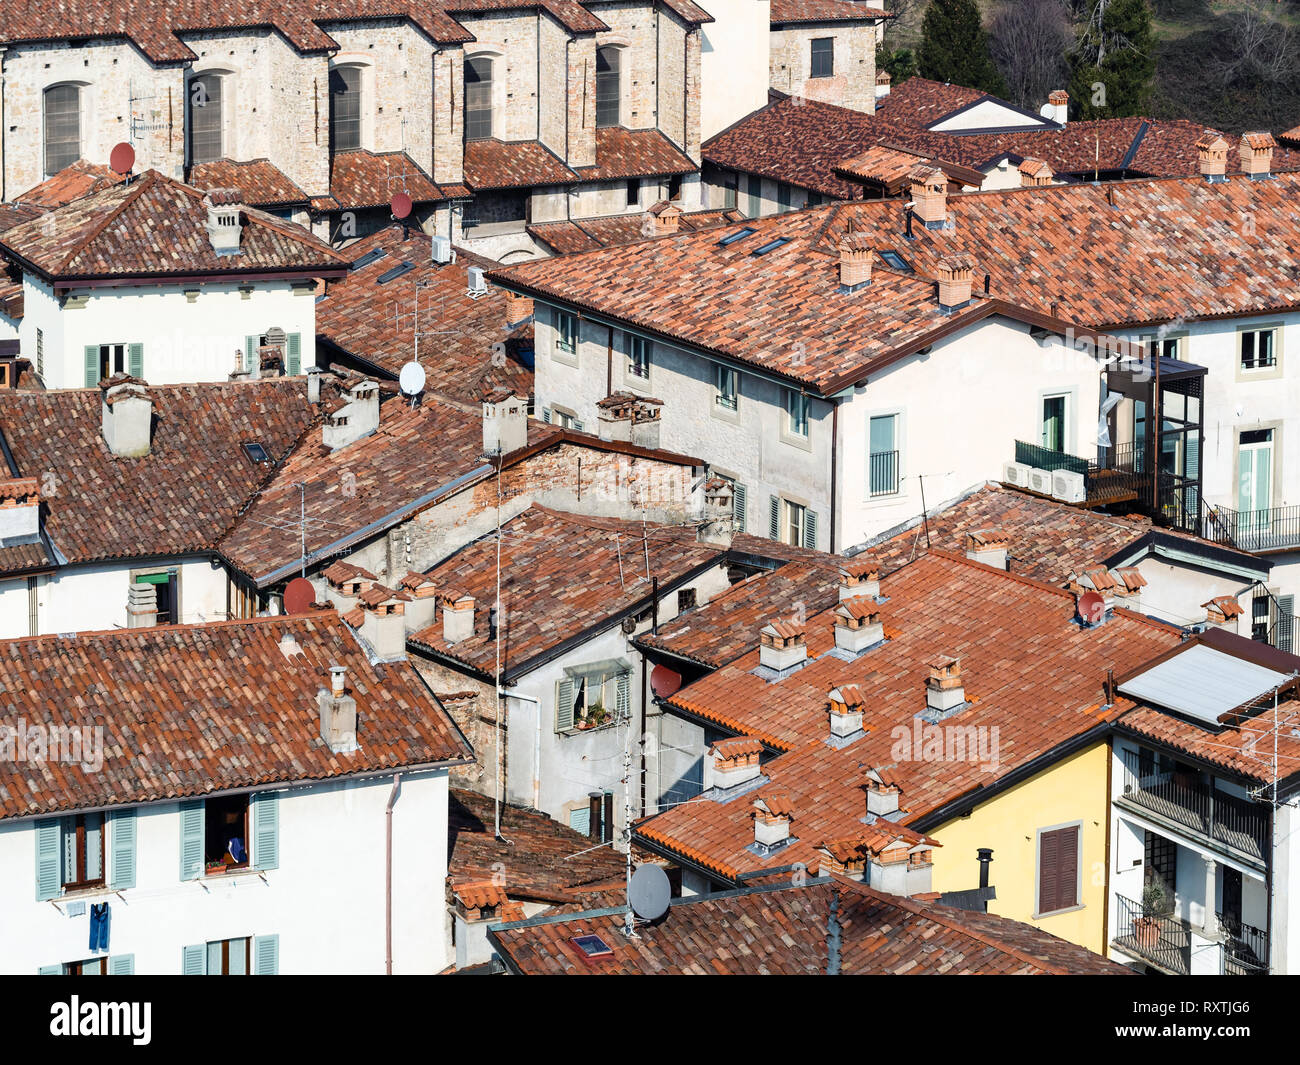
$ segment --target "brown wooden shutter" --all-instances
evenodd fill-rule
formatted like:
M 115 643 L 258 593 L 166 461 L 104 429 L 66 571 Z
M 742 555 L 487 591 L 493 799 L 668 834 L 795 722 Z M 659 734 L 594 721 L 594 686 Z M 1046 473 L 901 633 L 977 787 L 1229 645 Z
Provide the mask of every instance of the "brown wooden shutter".
M 1049 913 L 1057 909 L 1055 904 L 1058 890 L 1059 837 L 1057 832 L 1045 832 L 1040 835 L 1039 875 L 1039 896 L 1037 909 L 1039 913 Z
M 1043 833 L 1040 837 L 1038 913 L 1046 914 L 1078 906 L 1078 825 Z
M 1060 854 L 1059 863 L 1060 873 L 1058 879 L 1058 909 L 1066 909 L 1078 905 L 1078 838 L 1079 828 L 1076 826 L 1059 830 L 1060 841 L 1059 846 Z

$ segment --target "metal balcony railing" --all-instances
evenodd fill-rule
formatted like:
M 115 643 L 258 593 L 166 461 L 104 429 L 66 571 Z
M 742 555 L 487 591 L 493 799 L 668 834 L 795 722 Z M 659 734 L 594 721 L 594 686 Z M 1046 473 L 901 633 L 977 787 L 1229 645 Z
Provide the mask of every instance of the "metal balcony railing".
M 1300 506 L 1283 507 L 1255 510 L 1240 511 L 1224 506 L 1207 506 L 1202 535 L 1216 542 L 1250 552 L 1270 551 L 1300 546 Z
M 1219 928 L 1225 935 L 1224 971 L 1228 974 L 1239 975 L 1267 975 L 1270 963 L 1269 936 L 1265 931 L 1244 923 L 1238 918 L 1216 913 Z
M 1093 462 L 1064 452 L 1017 440 L 1015 444 L 1015 461 L 1050 472 L 1065 470 L 1084 475 L 1085 501 L 1090 505 L 1102 505 L 1108 502 L 1119 502 L 1143 498 L 1145 494 L 1149 495 L 1151 478 L 1142 470 L 1142 453 L 1131 444 L 1112 449 L 1112 456 L 1102 462 Z
M 1172 973 L 1189 975 L 1191 966 L 1191 925 L 1169 914 L 1161 915 L 1145 912 L 1142 904 L 1118 895 L 1115 898 L 1117 909 L 1117 922 L 1114 943 L 1121 949 Z
M 868 457 L 869 495 L 873 497 L 896 494 L 899 490 L 899 450 L 870 453 Z

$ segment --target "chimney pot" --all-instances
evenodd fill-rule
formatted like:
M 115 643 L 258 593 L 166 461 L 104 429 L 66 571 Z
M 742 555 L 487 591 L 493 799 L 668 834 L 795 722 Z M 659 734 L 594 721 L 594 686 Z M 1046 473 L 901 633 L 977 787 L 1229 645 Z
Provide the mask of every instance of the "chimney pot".
M 867 814 L 869 818 L 886 817 L 897 812 L 900 808 L 901 788 L 889 775 L 877 770 L 869 770 L 862 785 L 866 793 Z
M 869 234 L 865 233 L 847 233 L 839 242 L 839 274 L 841 286 L 851 289 L 870 283 L 872 270 L 873 251 Z
M 709 758 L 705 762 L 705 788 L 728 789 L 755 779 L 761 775 L 761 763 L 762 745 L 760 741 L 751 737 L 738 737 L 715 742 L 711 745 Z
M 213 250 L 219 255 L 230 255 L 239 253 L 242 233 L 242 194 L 237 189 L 213 189 L 206 194 L 203 201 L 207 213 L 206 230 Z
M 1271 163 L 1276 142 L 1269 132 L 1244 132 L 1239 145 L 1241 171 L 1254 180 L 1265 180 L 1271 177 Z
M 972 294 L 974 263 L 970 256 L 962 254 L 946 255 L 937 262 L 936 269 L 938 280 L 938 301 L 941 309 L 945 311 L 956 310 L 970 302 Z
M 890 74 L 885 70 L 879 70 L 876 76 L 875 83 L 875 96 L 877 100 L 881 99 L 889 94 L 892 80 Z
M 1216 183 L 1226 181 L 1227 154 L 1229 149 L 1228 143 L 1220 132 L 1208 128 L 1196 142 L 1200 172 L 1207 182 Z
M 336 696 L 342 696 L 345 691 L 347 668 L 339 665 L 331 665 L 330 670 L 331 691 Z
M 755 844 L 760 847 L 769 849 L 786 843 L 789 839 L 794 813 L 789 796 L 784 791 L 766 790 L 755 799 L 752 814 L 754 820 Z
M 653 231 L 655 236 L 668 235 L 678 233 L 680 225 L 681 209 L 669 201 L 665 200 L 657 203 L 648 210 L 653 222 Z
M 947 177 L 941 169 L 927 166 L 918 166 L 909 173 L 910 197 L 913 203 L 913 214 L 927 229 L 940 229 L 945 226 L 947 218 Z
M 357 750 L 357 707 L 355 698 L 345 693 L 346 667 L 335 665 L 330 667 L 331 690 L 320 690 L 317 697 L 320 725 L 320 735 L 333 753 L 345 753 Z
M 782 673 L 801 665 L 807 660 L 807 648 L 805 640 L 805 623 L 792 619 L 785 620 L 777 619 L 764 626 L 760 633 L 760 666 Z

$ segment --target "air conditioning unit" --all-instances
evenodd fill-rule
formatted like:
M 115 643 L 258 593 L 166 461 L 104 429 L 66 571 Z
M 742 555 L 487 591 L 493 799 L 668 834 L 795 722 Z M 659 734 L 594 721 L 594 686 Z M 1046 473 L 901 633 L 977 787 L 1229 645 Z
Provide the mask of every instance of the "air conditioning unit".
M 1029 465 L 1018 462 L 1007 462 L 1004 468 L 1004 482 L 1026 489 L 1029 485 L 1029 476 L 1031 469 Z
M 1032 491 L 1044 495 L 1052 495 L 1052 472 L 1036 468 L 1032 468 L 1029 472 L 1028 488 Z
M 1083 503 L 1086 497 L 1085 480 L 1083 473 L 1066 470 L 1058 470 L 1053 472 L 1052 479 L 1052 495 L 1059 500 L 1069 503 Z
M 479 267 L 470 267 L 468 270 L 468 293 L 471 298 L 477 298 L 487 293 L 487 285 L 483 269 Z
M 452 248 L 450 238 L 443 236 L 433 236 L 431 241 L 432 261 L 439 264 L 449 264 L 452 260 Z

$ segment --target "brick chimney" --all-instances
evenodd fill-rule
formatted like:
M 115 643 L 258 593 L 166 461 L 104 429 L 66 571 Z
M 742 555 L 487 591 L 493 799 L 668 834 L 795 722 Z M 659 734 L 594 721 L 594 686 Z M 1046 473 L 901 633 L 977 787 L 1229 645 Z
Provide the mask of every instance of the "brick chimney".
M 652 449 L 658 448 L 660 437 L 660 418 L 663 400 L 633 394 L 627 391 L 616 391 L 597 402 L 598 418 L 598 435 L 603 440 L 632 443 L 637 446 Z
M 910 197 L 914 216 L 928 229 L 943 229 L 947 219 L 947 177 L 941 169 L 927 166 L 918 166 L 909 173 Z
M 1266 180 L 1271 178 L 1271 167 L 1273 152 L 1277 144 L 1269 132 L 1247 132 L 1242 135 L 1239 145 L 1240 165 L 1242 172 L 1254 180 Z
M 747 783 L 759 777 L 762 771 L 761 766 L 762 743 L 753 737 L 737 737 L 712 743 L 709 756 L 705 761 L 705 789 L 714 788 L 725 790 Z
M 116 375 L 101 382 L 102 398 L 102 431 L 105 442 L 112 454 L 119 457 L 142 457 L 149 454 L 151 445 L 153 403 L 145 383 L 123 375 Z
M 399 580 L 398 587 L 410 597 L 405 606 L 405 625 L 407 633 L 419 632 L 433 624 L 436 614 L 437 594 L 433 579 L 426 574 L 410 571 Z
M 1052 110 L 1051 120 L 1065 126 L 1068 121 L 1068 115 L 1069 93 L 1063 89 L 1056 89 L 1049 94 L 1048 103 Z
M 841 651 L 855 655 L 880 642 L 884 639 L 880 608 L 872 596 L 857 596 L 840 601 L 834 612 L 834 627 L 836 647 Z
M 839 243 L 839 278 L 841 286 L 851 290 L 871 282 L 873 251 L 870 235 L 864 232 L 844 234 Z
M 489 393 L 482 401 L 482 428 L 484 453 L 490 456 L 504 456 L 521 449 L 527 445 L 527 402 L 508 388 L 498 388 Z
M 871 559 L 860 559 L 847 562 L 840 570 L 839 587 L 839 597 L 841 601 L 861 596 L 879 597 L 880 587 L 879 580 L 880 574 L 878 565 Z
M 238 189 L 212 189 L 204 196 L 203 201 L 207 216 L 205 227 L 213 250 L 219 255 L 232 255 L 239 253 L 242 233 L 242 216 L 243 210 L 242 195 Z
M 841 739 L 853 736 L 862 731 L 865 701 L 858 685 L 842 685 L 830 690 L 827 697 L 827 707 L 831 739 Z
M 34 477 L 24 478 L 11 478 L 0 480 L 0 542 L 17 544 L 34 541 L 40 534 L 40 498 L 38 480 Z
M 754 822 L 754 840 L 756 847 L 769 850 L 782 846 L 789 841 L 794 812 L 790 796 L 783 790 L 768 787 L 755 798 L 752 814 Z
M 1207 610 L 1207 623 L 1213 626 L 1233 633 L 1237 632 L 1238 619 L 1243 614 L 1243 610 L 1236 598 L 1230 595 L 1221 595 L 1213 598 L 1202 605 Z
M 507 324 L 513 326 L 525 320 L 534 313 L 534 302 L 532 298 L 507 291 L 505 295 L 505 311 Z
M 393 589 L 376 582 L 360 594 L 359 601 L 363 611 L 363 620 L 360 630 L 361 635 L 373 649 L 377 658 L 384 660 L 404 659 L 406 655 L 406 634 L 408 629 L 405 617 L 406 606 L 411 597 L 407 592 Z
M 320 724 L 320 735 L 333 753 L 348 753 L 358 749 L 357 736 L 357 706 L 355 698 L 348 694 L 346 688 L 347 668 L 334 664 L 330 669 L 330 689 L 320 689 L 317 696 Z
M 1021 187 L 1043 186 L 1052 185 L 1055 176 L 1051 166 L 1041 159 L 1026 158 L 1018 166 Z
M 682 210 L 670 201 L 665 200 L 657 203 L 647 211 L 652 218 L 654 235 L 659 236 L 677 233 L 679 229 Z
M 320 573 L 326 583 L 322 590 L 325 601 L 332 603 L 340 613 L 345 613 L 357 605 L 358 599 L 366 585 L 377 580 L 375 574 L 341 559 L 332 563 Z
M 886 771 L 868 770 L 862 785 L 866 795 L 866 811 L 868 819 L 887 816 L 896 813 L 900 808 L 901 788 L 892 775 Z
M 731 547 L 735 531 L 733 487 L 731 482 L 724 478 L 714 476 L 703 484 L 704 502 L 702 521 L 697 530 L 697 541 L 726 549 Z
M 944 715 L 963 705 L 966 700 L 960 660 L 952 656 L 940 655 L 928 663 L 928 673 L 925 684 L 927 709 L 935 714 Z
M 1009 537 L 1002 529 L 985 529 L 966 534 L 966 558 L 1000 570 L 1007 570 Z
M 783 620 L 778 619 L 764 626 L 760 633 L 760 666 L 781 674 L 802 665 L 807 661 L 807 648 L 805 640 L 805 623 L 793 619 Z
M 443 592 L 440 597 L 443 603 L 443 639 L 448 644 L 454 644 L 470 638 L 474 633 L 476 601 L 474 597 L 453 592 Z
M 875 81 L 875 98 L 879 100 L 889 95 L 892 79 L 888 71 L 882 69 L 878 71 Z
M 954 254 L 942 257 L 935 266 L 938 282 L 938 302 L 942 311 L 949 312 L 959 309 L 969 303 L 972 297 L 972 286 L 974 263 L 970 256 L 963 254 Z
M 345 392 L 348 401 L 335 412 L 327 417 L 322 428 L 322 442 L 329 450 L 338 450 L 376 432 L 380 422 L 379 388 L 374 380 L 364 379 Z
M 1207 182 L 1218 183 L 1226 181 L 1227 156 L 1229 144 L 1220 132 L 1208 128 L 1196 142 L 1200 172 Z

